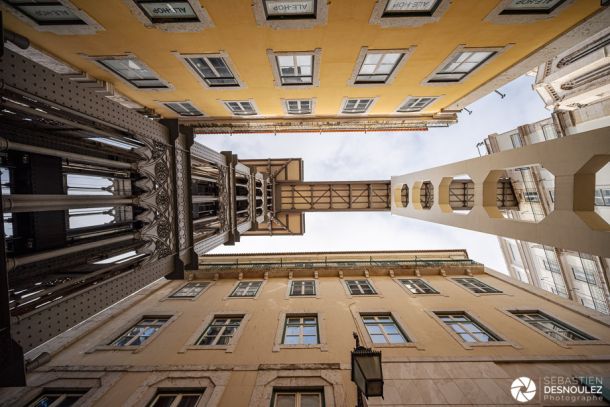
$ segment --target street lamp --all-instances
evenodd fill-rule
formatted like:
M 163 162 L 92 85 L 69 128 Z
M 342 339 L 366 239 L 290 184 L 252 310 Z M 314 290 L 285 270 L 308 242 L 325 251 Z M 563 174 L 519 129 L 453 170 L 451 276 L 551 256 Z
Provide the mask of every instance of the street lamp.
M 357 398 L 358 402 L 357 407 L 363 407 L 362 394 L 368 399 L 370 397 L 383 397 L 383 377 L 381 361 L 381 351 L 374 351 L 370 348 L 360 346 L 358 335 L 354 331 L 353 335 L 356 341 L 356 346 L 351 353 L 352 371 L 352 381 L 356 383 L 358 396 Z

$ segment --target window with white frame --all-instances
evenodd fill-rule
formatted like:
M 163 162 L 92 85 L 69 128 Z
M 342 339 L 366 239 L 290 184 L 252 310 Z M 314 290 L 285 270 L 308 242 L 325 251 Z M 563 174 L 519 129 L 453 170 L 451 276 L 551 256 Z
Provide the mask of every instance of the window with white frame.
M 168 389 L 158 389 L 154 397 L 146 407 L 192 407 L 196 406 L 202 397 L 205 391 L 205 388 L 186 389 L 181 388 L 179 389 L 166 388 Z
M 78 402 L 90 389 L 46 389 L 38 396 L 26 406 L 31 407 L 67 407 L 77 405 Z
M 225 345 L 230 345 L 243 320 L 243 316 L 219 316 L 214 318 L 197 341 L 196 345 L 206 346 Z
M 224 57 L 220 56 L 200 56 L 196 57 L 184 57 L 185 60 L 190 67 L 194 70 L 196 74 L 200 76 L 207 85 L 211 87 L 223 87 L 240 86 L 239 82 L 230 68 L 228 63 Z
M 356 98 L 352 99 L 346 99 L 343 106 L 342 113 L 347 114 L 361 114 L 366 113 L 372 104 L 374 99 L 372 98 L 361 98 L 357 99 Z
M 172 294 L 171 294 L 170 298 L 192 298 L 196 297 L 204 290 L 209 286 L 210 282 L 192 282 L 188 283 L 176 291 Z
M 231 297 L 255 297 L 262 284 L 262 281 L 240 281 L 229 296 Z
M 235 115 L 256 115 L 257 113 L 255 108 L 252 103 L 253 102 L 247 101 L 228 101 L 224 102 L 228 109 Z
M 351 295 L 372 295 L 376 294 L 376 292 L 368 280 L 346 280 L 345 282 Z
M 127 81 L 134 86 L 141 89 L 157 89 L 168 88 L 168 86 L 153 72 L 142 62 L 135 58 L 97 58 L 97 62 L 115 74 Z
M 488 331 L 477 322 L 473 320 L 470 316 L 463 312 L 447 313 L 436 312 L 437 317 L 454 332 L 465 342 L 472 343 L 481 343 L 499 341 L 500 339 Z
M 563 341 L 569 341 L 592 340 L 594 338 L 569 326 L 564 323 L 557 320 L 540 311 L 509 311 L 514 315 L 523 321 L 556 340 Z
M 11 6 L 31 19 L 37 24 L 42 26 L 57 25 L 86 25 L 87 23 L 77 16 L 71 8 L 58 1 L 22 0 L 5 0 L 4 2 Z
M 412 294 L 438 294 L 438 291 L 433 288 L 427 283 L 421 279 L 401 279 L 399 280 Z
M 296 19 L 316 19 L 316 0 L 263 0 L 267 20 Z
M 475 293 L 501 293 L 502 291 L 496 289 L 490 286 L 475 278 L 455 278 L 454 280 L 466 288 Z
M 147 0 L 134 0 L 137 5 L 151 22 L 156 24 L 169 23 L 176 23 L 199 22 L 199 19 L 189 2 L 184 0 L 167 2 Z
M 392 52 L 385 53 L 379 52 L 374 52 L 368 51 L 359 69 L 355 82 L 357 84 L 385 83 L 392 74 L 404 56 L 404 53 Z
M 294 55 L 275 55 L 280 82 L 281 86 L 307 85 L 313 85 L 314 61 L 314 54 L 296 54 Z
M 316 295 L 316 284 L 314 280 L 291 280 L 290 296 L 312 296 Z
M 317 316 L 313 315 L 300 316 L 298 315 L 291 315 L 286 316 L 283 335 L 282 344 L 289 345 L 308 345 L 319 344 L 318 320 Z
M 158 331 L 171 317 L 143 317 L 140 321 L 130 328 L 120 336 L 110 343 L 111 346 L 123 347 L 128 346 L 138 346 L 142 344 Z
M 503 10 L 500 14 L 502 15 L 513 14 L 546 14 L 550 13 L 563 3 L 566 0 L 511 0 L 507 6 Z
M 410 341 L 402 331 L 391 315 L 362 315 L 362 320 L 373 344 L 391 344 L 406 343 Z
M 194 105 L 189 102 L 163 102 L 164 105 L 181 116 L 201 116 L 204 114 L 197 109 Z
M 497 52 L 493 51 L 469 51 L 463 50 L 452 55 L 449 62 L 444 65 L 431 76 L 428 80 L 429 83 L 442 82 L 458 82 L 465 78 L 469 74 L 488 60 Z
M 535 191 L 530 190 L 527 190 L 523 191 L 523 197 L 526 202 L 540 202 L 540 198 L 538 192 L 534 190 Z
M 432 16 L 439 4 L 441 0 L 388 0 L 387 4 L 383 13 L 383 17 L 407 17 Z
M 313 104 L 311 99 L 298 99 L 294 100 L 285 100 L 286 112 L 289 114 L 301 115 L 308 114 L 312 114 L 312 106 Z
M 324 406 L 323 395 L 323 389 L 303 389 L 298 391 L 278 389 L 275 389 L 273 395 L 273 407 L 320 407 Z
M 422 110 L 435 101 L 439 97 L 410 97 L 399 107 L 398 112 L 418 112 Z

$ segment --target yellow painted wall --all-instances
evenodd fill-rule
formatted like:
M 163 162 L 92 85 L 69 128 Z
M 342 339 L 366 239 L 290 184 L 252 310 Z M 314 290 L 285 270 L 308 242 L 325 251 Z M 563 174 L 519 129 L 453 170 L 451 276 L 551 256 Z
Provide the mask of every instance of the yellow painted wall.
M 529 24 L 492 24 L 483 20 L 497 4 L 498 0 L 454 0 L 438 23 L 426 24 L 416 28 L 383 28 L 368 23 L 375 0 L 334 0 L 328 4 L 328 23 L 308 30 L 273 29 L 256 25 L 250 0 L 206 0 L 201 2 L 216 27 L 193 33 L 171 33 L 143 26 L 121 0 L 73 0 L 74 4 L 80 7 L 106 29 L 94 35 L 63 36 L 38 32 L 9 13 L 4 13 L 7 28 L 26 36 L 36 45 L 97 78 L 112 82 L 117 89 L 138 102 L 157 110 L 167 117 L 175 117 L 174 113 L 160 106 L 155 101 L 190 100 L 210 117 L 230 117 L 229 113 L 218 100 L 254 99 L 261 115 L 275 117 L 284 115 L 280 98 L 316 98 L 316 116 L 336 116 L 344 97 L 380 97 L 369 114 L 374 115 L 392 115 L 406 96 L 445 95 L 422 113 L 428 114 L 437 112 L 474 90 L 587 17 L 600 7 L 598 0 L 577 0 L 554 18 Z M 295 89 L 274 87 L 271 69 L 266 51 L 307 51 L 322 48 L 320 88 Z M 416 48 L 393 82 L 388 86 L 349 87 L 346 82 L 352 73 L 357 56 L 362 46 L 374 49 Z M 512 46 L 491 62 L 472 74 L 462 83 L 443 86 L 422 86 L 421 82 L 460 44 L 472 47 Z M 115 55 L 132 52 L 176 88 L 170 91 L 140 91 L 126 84 L 81 55 Z M 245 87 L 237 90 L 208 89 L 203 87 L 193 74 L 172 52 L 187 53 L 214 53 L 221 50 L 228 53 Z

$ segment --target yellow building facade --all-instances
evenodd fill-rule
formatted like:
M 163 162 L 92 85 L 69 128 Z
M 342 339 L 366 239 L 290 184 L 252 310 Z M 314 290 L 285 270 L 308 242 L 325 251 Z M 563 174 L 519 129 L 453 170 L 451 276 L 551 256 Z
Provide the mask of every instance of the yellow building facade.
M 497 273 L 469 259 L 464 250 L 432 251 L 310 253 L 202 256 L 199 270 L 188 272 L 186 281 L 160 280 L 27 354 L 28 387 L 0 391 L 0 404 L 23 405 L 46 398 L 77 400 L 79 405 L 182 406 L 353 406 L 356 402 L 356 389 L 350 378 L 350 351 L 354 348 L 353 331 L 365 346 L 382 351 L 384 398 L 370 398 L 367 405 L 519 405 L 511 389 L 516 378 L 529 377 L 538 389 L 535 396 L 529 386 L 521 392 L 531 398 L 530 405 L 606 404 L 597 387 L 607 389 L 604 377 L 610 369 L 610 318 Z M 570 381 L 584 389 L 575 378 L 589 382 L 589 399 L 548 399 L 575 395 L 552 393 L 549 387 Z
M 161 2 L 138 0 L 60 0 L 44 6 L 25 6 L 14 0 L 1 1 L 6 28 L 26 37 L 35 48 L 100 82 L 91 82 L 101 92 L 117 92 L 166 118 L 179 118 L 195 126 L 199 132 L 249 132 L 361 130 L 420 130 L 435 126 L 446 126 L 457 121 L 456 111 L 515 78 L 605 25 L 598 0 L 560 0 L 525 2 L 514 0 L 428 0 L 424 1 L 370 0 L 349 1 L 283 0 L 226 1 L 220 0 Z M 74 75 L 76 80 L 83 80 L 83 75 Z

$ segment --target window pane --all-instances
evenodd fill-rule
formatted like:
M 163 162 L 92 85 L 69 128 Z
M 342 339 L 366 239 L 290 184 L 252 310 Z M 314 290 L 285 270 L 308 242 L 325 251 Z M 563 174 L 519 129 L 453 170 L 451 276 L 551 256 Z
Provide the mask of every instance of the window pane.
M 16 8 L 40 24 L 58 24 L 62 23 L 67 24 L 87 24 L 76 16 L 71 9 L 63 5 L 29 5 L 15 5 Z
M 407 12 L 428 11 L 432 10 L 438 0 L 389 0 L 386 8 L 386 12 Z
M 170 407 L 176 397 L 172 395 L 159 395 L 151 407 Z
M 404 343 L 405 341 L 401 334 L 391 334 L 393 335 L 388 335 L 389 341 L 391 343 Z
M 150 18 L 177 19 L 191 19 L 196 18 L 196 15 L 187 1 L 163 2 L 144 2 L 140 1 L 139 4 Z
M 296 396 L 293 394 L 277 394 L 276 397 L 276 406 L 279 407 L 296 407 Z
M 318 343 L 317 336 L 314 336 L 308 335 L 303 337 L 303 343 L 306 344 L 316 344 Z
M 199 401 L 200 397 L 199 395 L 183 395 L 181 401 L 179 402 L 177 407 L 192 407 L 196 406 L 198 401 Z
M 314 15 L 315 12 L 314 7 L 314 0 L 265 0 L 267 15 L 271 17 L 276 16 L 285 16 Z
M 100 60 L 100 63 L 107 66 L 125 79 L 157 79 L 156 77 L 148 68 L 144 67 L 140 61 L 133 59 L 109 59 L 107 60 Z
M 520 0 L 512 0 L 509 4 L 504 10 L 549 10 L 565 0 L 530 0 L 526 1 Z
M 372 338 L 373 343 L 386 343 L 385 337 L 382 335 L 371 335 L 371 340 Z
M 302 394 L 301 397 L 301 407 L 320 407 L 321 403 L 320 395 L 318 394 Z
M 286 336 L 285 339 L 284 343 L 287 344 L 299 344 L 299 336 Z

